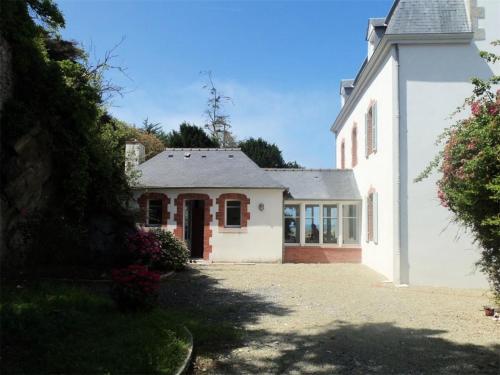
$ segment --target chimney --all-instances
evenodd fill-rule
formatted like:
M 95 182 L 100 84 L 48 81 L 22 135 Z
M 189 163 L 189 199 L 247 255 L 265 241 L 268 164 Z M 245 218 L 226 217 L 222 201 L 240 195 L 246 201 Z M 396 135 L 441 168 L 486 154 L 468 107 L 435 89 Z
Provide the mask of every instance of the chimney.
M 139 165 L 145 161 L 145 147 L 135 139 L 134 140 L 126 142 L 125 151 L 125 170 L 127 174 L 129 173 Z

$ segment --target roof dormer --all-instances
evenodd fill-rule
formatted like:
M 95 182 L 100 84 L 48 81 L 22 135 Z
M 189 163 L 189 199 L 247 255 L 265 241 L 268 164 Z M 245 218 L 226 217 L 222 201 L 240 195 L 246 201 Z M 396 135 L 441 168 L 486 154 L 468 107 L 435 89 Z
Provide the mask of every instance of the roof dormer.
M 368 58 L 369 60 L 374 51 L 384 34 L 386 29 L 385 18 L 370 18 L 368 21 L 367 33 L 366 34 L 366 39 L 368 43 Z

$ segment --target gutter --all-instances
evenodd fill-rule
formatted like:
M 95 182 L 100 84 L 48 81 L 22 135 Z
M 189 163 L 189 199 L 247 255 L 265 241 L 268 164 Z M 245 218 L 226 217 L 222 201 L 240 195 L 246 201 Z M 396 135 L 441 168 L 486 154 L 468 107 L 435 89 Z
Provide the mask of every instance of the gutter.
M 394 223 L 393 246 L 394 251 L 393 258 L 393 282 L 396 286 L 401 284 L 401 188 L 400 175 L 401 177 L 400 154 L 401 135 L 400 128 L 400 73 L 399 50 L 399 46 L 396 42 L 392 51 L 392 60 L 393 67 L 392 71 L 393 77 L 392 81 L 393 101 L 393 162 L 393 172 L 394 178 L 393 193 L 393 219 Z
M 362 95 L 369 84 L 373 73 L 379 66 L 379 65 L 390 50 L 391 46 L 398 44 L 440 44 L 444 43 L 459 44 L 468 44 L 473 38 L 474 33 L 470 32 L 454 33 L 433 34 L 429 33 L 411 34 L 385 34 L 382 38 L 369 60 L 364 63 L 357 75 L 354 84 L 354 88 L 351 94 L 345 102 L 330 129 L 334 133 L 338 134 Z

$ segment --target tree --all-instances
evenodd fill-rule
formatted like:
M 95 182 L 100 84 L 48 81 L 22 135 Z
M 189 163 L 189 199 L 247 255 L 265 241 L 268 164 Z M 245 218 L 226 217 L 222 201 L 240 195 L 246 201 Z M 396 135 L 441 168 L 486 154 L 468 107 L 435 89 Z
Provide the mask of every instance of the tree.
M 231 142 L 235 140 L 230 131 L 231 127 L 229 116 L 223 113 L 223 107 L 226 102 L 231 102 L 231 98 L 218 91 L 214 84 L 211 71 L 201 72 L 206 75 L 207 81 L 203 88 L 209 90 L 209 97 L 207 101 L 207 108 L 205 112 L 207 119 L 205 126 L 212 138 L 218 141 L 224 148 Z
M 146 133 L 151 134 L 157 135 L 162 132 L 162 128 L 160 123 L 159 122 L 157 123 L 149 122 L 149 119 L 146 117 L 145 121 L 144 119 L 143 121 L 141 130 Z
M 254 138 L 250 138 L 246 140 L 241 142 L 240 142 L 239 146 L 244 153 L 256 163 L 259 167 L 264 168 L 282 168 L 285 164 L 282 154 L 280 150 L 275 144 L 271 144 L 267 142 L 261 138 L 256 139 Z
M 470 110 L 471 114 L 467 118 L 459 120 L 440 136 L 437 143 L 443 145 L 443 149 L 416 180 L 417 182 L 429 176 L 434 169 L 440 173 L 437 192 L 442 205 L 453 213 L 453 220 L 469 230 L 482 249 L 478 266 L 487 276 L 497 299 L 500 301 L 500 90 L 494 93 L 491 86 L 500 83 L 500 76 L 494 76 L 487 80 L 473 79 L 473 93 L 457 111 Z M 500 61 L 500 56 L 484 51 L 480 55 L 489 62 L 494 63 Z M 499 45 L 500 41 L 496 41 L 493 45 Z
M 179 131 L 173 130 L 166 135 L 166 143 L 167 147 L 180 148 L 201 148 L 220 147 L 218 140 L 213 138 L 209 137 L 202 128 L 188 122 L 184 122 L 180 124 Z

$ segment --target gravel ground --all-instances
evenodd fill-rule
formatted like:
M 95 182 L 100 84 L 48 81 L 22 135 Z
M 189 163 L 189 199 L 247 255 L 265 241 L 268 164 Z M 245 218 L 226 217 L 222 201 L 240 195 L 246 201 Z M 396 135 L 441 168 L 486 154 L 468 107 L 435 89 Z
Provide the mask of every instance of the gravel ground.
M 243 373 L 280 374 L 328 374 L 335 373 L 358 374 L 374 373 L 389 374 L 462 374 L 467 373 L 500 374 L 500 323 L 484 316 L 482 306 L 490 302 L 484 290 L 419 287 L 398 288 L 386 283 L 380 275 L 361 265 L 343 264 L 317 265 L 230 265 L 213 264 L 192 266 L 188 272 L 177 274 L 162 292 L 163 302 L 176 304 L 205 312 L 209 319 L 224 320 L 245 331 L 242 341 L 211 358 L 198 358 L 194 373 L 239 374 Z

